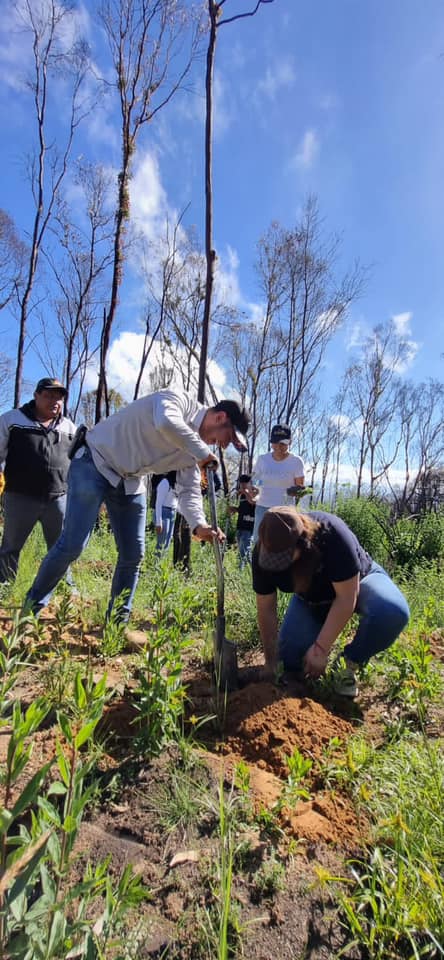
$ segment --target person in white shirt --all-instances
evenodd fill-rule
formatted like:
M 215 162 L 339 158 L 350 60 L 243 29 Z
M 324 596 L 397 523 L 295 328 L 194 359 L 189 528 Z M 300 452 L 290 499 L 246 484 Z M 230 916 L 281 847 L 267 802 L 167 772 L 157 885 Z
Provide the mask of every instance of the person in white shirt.
M 267 510 L 272 507 L 294 503 L 294 495 L 288 492 L 289 488 L 296 487 L 302 490 L 304 486 L 304 463 L 299 456 L 291 454 L 289 450 L 291 443 L 291 428 L 285 424 L 275 424 L 272 429 L 270 437 L 271 452 L 258 457 L 253 469 L 251 485 L 247 492 L 247 496 L 251 503 L 256 503 L 255 520 L 252 541 L 254 545 L 257 540 L 259 527 L 262 519 Z
M 146 509 L 146 478 L 148 474 L 177 470 L 178 507 L 197 539 L 208 541 L 225 539 L 221 529 L 215 530 L 207 523 L 202 503 L 200 467 L 219 465 L 210 445 L 218 444 L 223 450 L 231 443 L 240 451 L 246 450 L 245 436 L 249 423 L 249 415 L 233 400 L 222 400 L 212 407 L 205 407 L 188 394 L 166 389 L 140 398 L 94 426 L 86 435 L 72 460 L 68 476 L 68 495 L 66 515 L 62 534 L 44 559 L 25 600 L 24 611 L 37 614 L 71 562 L 79 556 L 87 544 L 101 505 L 105 503 L 118 550 L 118 558 L 112 582 L 108 616 L 116 603 L 115 613 L 122 622 L 128 623 L 145 547 Z
M 170 471 L 161 479 L 156 488 L 155 511 L 155 528 L 157 536 L 156 552 L 156 556 L 160 557 L 162 553 L 167 550 L 170 544 L 173 534 L 178 498 L 175 487 L 176 485 L 176 471 Z

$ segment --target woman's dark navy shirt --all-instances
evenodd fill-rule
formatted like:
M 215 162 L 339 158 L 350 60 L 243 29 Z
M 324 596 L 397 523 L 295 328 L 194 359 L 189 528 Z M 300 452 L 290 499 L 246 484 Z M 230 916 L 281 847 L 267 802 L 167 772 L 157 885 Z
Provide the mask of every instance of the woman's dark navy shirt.
M 323 603 L 332 602 L 336 595 L 332 583 L 346 581 L 359 573 L 361 578 L 367 575 L 372 563 L 372 559 L 359 542 L 355 535 L 340 517 L 321 511 L 310 511 L 309 516 L 322 525 L 316 534 L 314 542 L 320 553 L 320 563 L 313 576 L 311 584 L 307 592 L 299 595 L 309 603 Z M 294 593 L 292 566 L 281 572 L 264 571 L 258 564 L 258 548 L 256 544 L 252 558 L 253 589 L 257 594 L 266 595 L 274 593 L 278 589 L 287 593 Z

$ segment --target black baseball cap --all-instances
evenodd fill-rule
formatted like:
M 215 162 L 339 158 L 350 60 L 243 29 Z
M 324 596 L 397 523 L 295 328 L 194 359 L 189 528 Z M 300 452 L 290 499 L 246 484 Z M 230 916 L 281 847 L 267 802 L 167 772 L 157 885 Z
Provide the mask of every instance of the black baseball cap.
M 233 438 L 232 443 L 239 452 L 246 452 L 248 448 L 245 436 L 250 424 L 250 417 L 245 408 L 241 408 L 237 402 L 232 400 L 220 400 L 212 409 L 217 412 L 222 411 L 226 413 L 233 427 Z
M 45 390 L 56 390 L 63 393 L 64 397 L 67 395 L 67 391 L 65 387 L 59 380 L 55 378 L 51 378 L 47 377 L 39 380 L 35 389 L 35 393 L 39 393 Z
M 285 424 L 277 424 L 272 427 L 270 438 L 270 443 L 278 443 L 282 442 L 288 445 L 291 443 L 291 430 L 289 426 Z

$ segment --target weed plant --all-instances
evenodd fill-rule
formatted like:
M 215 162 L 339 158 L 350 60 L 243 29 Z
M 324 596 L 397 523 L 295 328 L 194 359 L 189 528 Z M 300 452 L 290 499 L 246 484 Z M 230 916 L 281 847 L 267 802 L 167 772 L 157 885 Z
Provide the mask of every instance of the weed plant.
M 389 546 L 387 534 L 387 525 L 389 520 L 390 510 L 389 504 L 370 498 L 339 497 L 335 506 L 334 512 L 343 519 L 353 531 L 362 545 L 366 549 L 376 562 L 386 566 L 389 555 Z
M 285 757 L 285 762 L 288 770 L 287 781 L 278 802 L 277 809 L 280 810 L 284 806 L 294 807 L 300 799 L 309 800 L 310 794 L 303 781 L 307 776 L 311 769 L 313 764 L 312 760 L 303 756 L 296 746 L 291 755 Z
M 407 598 L 410 607 L 411 617 L 409 627 L 409 632 L 425 631 L 429 633 L 437 629 L 444 629 L 444 581 L 443 570 L 444 558 L 424 562 L 416 565 L 413 570 L 405 571 L 400 567 L 396 573 L 396 581 Z
M 56 757 L 41 766 L 31 776 L 27 775 L 32 749 L 32 736 L 41 726 L 48 712 L 47 698 L 38 698 L 24 711 L 18 699 L 14 700 L 6 762 L 0 784 L 2 804 L 0 823 L 0 959 L 15 958 L 22 960 L 67 960 L 74 957 L 84 959 L 107 957 L 112 942 L 118 946 L 116 936 L 128 911 L 138 905 L 147 894 L 130 868 L 126 868 L 116 884 L 110 880 L 109 861 L 87 866 L 83 879 L 70 887 L 68 880 L 74 845 L 84 812 L 95 790 L 91 776 L 96 760 L 96 752 L 93 748 L 94 731 L 103 711 L 106 679 L 85 683 L 78 671 L 74 679 L 72 694 L 72 717 L 61 710 L 58 715 L 59 736 L 56 742 Z M 20 678 L 21 666 L 16 656 L 21 626 L 19 622 L 2 654 L 9 669 L 9 676 L 0 689 L 1 714 L 7 709 L 12 684 Z M 103 902 L 103 910 L 96 924 L 92 925 L 89 916 L 92 903 Z M 47 785 L 47 774 L 52 766 L 56 766 L 57 776 Z
M 171 583 L 168 562 L 164 559 L 160 564 L 153 591 L 153 618 L 147 644 L 140 659 L 139 670 L 139 684 L 136 694 L 135 704 L 138 711 L 138 735 L 136 744 L 139 752 L 151 756 L 158 754 L 166 742 L 177 738 L 183 728 L 186 691 L 183 682 L 183 656 L 191 643 L 183 631 L 189 597 L 185 592 L 178 599 Z
M 410 735 L 394 744 L 388 745 L 384 751 L 367 751 L 366 764 L 356 774 L 356 787 L 367 812 L 374 822 L 374 848 L 367 861 L 354 861 L 351 865 L 352 882 L 343 878 L 345 885 L 339 895 L 342 922 L 347 931 L 347 945 L 339 955 L 346 955 L 358 945 L 365 948 L 369 956 L 378 960 L 394 959 L 415 960 L 420 957 L 437 957 L 443 953 L 444 935 L 444 882 L 442 874 L 444 859 L 444 834 L 442 828 L 444 761 L 440 744 L 428 741 L 421 735 Z

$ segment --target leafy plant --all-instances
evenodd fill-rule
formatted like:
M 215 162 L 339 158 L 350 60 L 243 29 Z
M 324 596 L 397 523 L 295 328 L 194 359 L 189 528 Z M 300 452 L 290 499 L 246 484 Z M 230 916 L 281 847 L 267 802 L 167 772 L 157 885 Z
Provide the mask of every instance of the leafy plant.
M 106 692 L 105 676 L 96 683 L 83 680 L 78 671 L 74 679 L 72 698 L 74 706 L 71 719 L 63 711 L 58 714 L 60 736 L 56 743 L 56 756 L 38 769 L 15 798 L 11 788 L 18 788 L 30 758 L 32 747 L 31 735 L 39 728 L 47 713 L 48 705 L 43 698 L 38 699 L 23 712 L 18 700 L 14 704 L 6 767 L 2 782 L 3 804 L 1 820 L 0 957 L 16 957 L 22 960 L 67 960 L 71 958 L 104 958 L 126 911 L 140 902 L 147 894 L 138 878 L 127 868 L 114 887 L 110 879 L 107 860 L 92 867 L 88 864 L 83 880 L 71 887 L 65 881 L 69 873 L 73 848 L 84 811 L 96 789 L 94 781 L 87 784 L 96 761 L 92 740 L 96 726 L 102 714 Z M 104 898 L 105 906 L 99 921 L 93 926 L 89 919 L 89 905 L 100 896 Z M 42 788 L 53 763 L 57 768 L 59 778 L 52 781 L 43 795 Z
M 423 516 L 414 515 L 398 519 L 390 524 L 386 524 L 385 528 L 388 544 L 388 554 L 393 564 L 412 570 L 423 560 L 432 560 L 440 556 L 444 548 L 444 513 L 430 513 Z
M 303 756 L 296 746 L 292 754 L 285 758 L 286 765 L 288 769 L 287 782 L 278 801 L 278 808 L 281 809 L 285 805 L 290 806 L 295 805 L 299 799 L 309 799 L 310 795 L 306 787 L 301 784 L 311 769 L 313 764 L 312 760 Z
M 125 637 L 126 623 L 122 620 L 119 606 L 115 604 L 106 619 L 103 627 L 101 651 L 104 658 L 111 658 L 118 655 L 123 649 L 125 645 Z
M 384 565 L 388 557 L 388 542 L 387 533 L 390 511 L 389 503 L 379 501 L 375 498 L 367 498 L 339 497 L 335 507 L 335 513 L 345 521 L 355 534 L 362 545 L 376 561 Z
M 285 887 L 285 866 L 277 858 L 274 852 L 271 857 L 264 862 L 255 873 L 254 878 L 254 886 L 257 896 L 265 898 L 271 898 L 277 893 Z
M 366 767 L 364 781 L 357 774 L 357 790 L 375 824 L 375 848 L 367 861 L 352 861 L 350 878 L 331 878 L 332 883 L 340 885 L 339 898 L 341 919 L 348 935 L 347 943 L 340 955 L 346 954 L 360 944 L 376 960 L 426 957 L 435 958 L 441 953 L 444 940 L 444 881 L 442 875 L 442 865 L 444 858 L 444 838 L 442 826 L 444 763 L 439 744 L 431 745 L 423 736 L 411 736 L 387 746 L 384 752 L 373 751 L 370 763 Z M 366 781 L 370 786 L 366 791 L 359 789 Z
M 421 725 L 425 722 L 430 702 L 434 701 L 442 690 L 443 686 L 442 678 L 436 668 L 434 658 L 430 650 L 430 645 L 425 634 L 421 632 L 414 642 L 407 645 L 396 644 L 391 648 L 387 657 L 388 666 L 386 670 L 389 697 L 400 702 L 406 710 L 415 713 Z
M 149 643 L 144 649 L 140 660 L 139 685 L 136 691 L 135 704 L 139 714 L 137 721 L 138 732 L 137 748 L 140 752 L 155 755 L 159 753 L 165 743 L 176 738 L 183 724 L 183 712 L 186 693 L 182 678 L 182 657 L 190 642 L 183 635 L 180 616 L 173 617 L 169 602 L 173 594 L 168 575 L 168 567 L 161 563 L 160 573 L 156 581 L 155 596 L 154 620 Z

